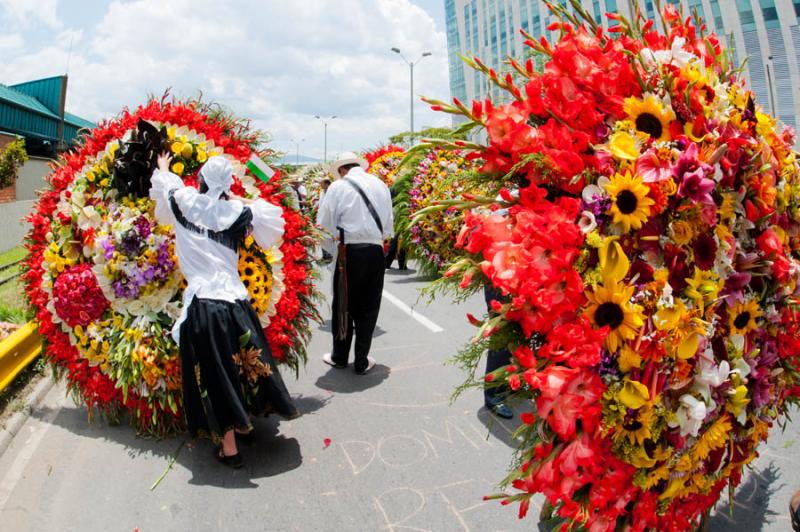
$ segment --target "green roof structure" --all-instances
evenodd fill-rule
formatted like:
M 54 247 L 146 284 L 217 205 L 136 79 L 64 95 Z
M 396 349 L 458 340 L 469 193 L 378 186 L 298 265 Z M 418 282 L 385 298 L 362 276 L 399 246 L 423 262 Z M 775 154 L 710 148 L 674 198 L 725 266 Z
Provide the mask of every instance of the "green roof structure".
M 60 146 L 64 148 L 71 146 L 84 130 L 93 128 L 96 124 L 65 111 L 64 107 L 66 99 L 67 76 L 57 76 L 13 85 L 0 85 L 0 130 L 20 135 L 34 141 L 48 142 L 54 147 Z

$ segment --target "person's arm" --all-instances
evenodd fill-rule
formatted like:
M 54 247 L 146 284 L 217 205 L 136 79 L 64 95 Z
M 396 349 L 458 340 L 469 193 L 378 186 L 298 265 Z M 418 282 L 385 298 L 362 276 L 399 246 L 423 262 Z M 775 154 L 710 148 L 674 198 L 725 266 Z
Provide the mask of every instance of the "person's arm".
M 317 220 L 317 226 L 321 228 L 326 234 L 322 244 L 324 250 L 332 254 L 335 247 L 335 241 L 337 233 L 336 229 L 337 221 L 335 218 L 336 188 L 331 185 L 325 194 L 324 201 L 320 202 L 318 209 Z
M 172 157 L 166 153 L 162 153 L 158 158 L 158 165 L 151 179 L 151 188 L 149 194 L 150 198 L 155 202 L 154 214 L 158 222 L 165 225 L 175 225 L 175 219 L 171 209 L 169 197 L 170 193 L 175 190 L 180 190 L 186 186 L 177 175 L 169 171 L 169 167 Z
M 394 238 L 394 212 L 392 197 L 387 187 L 385 197 L 386 205 L 388 205 L 387 214 L 386 218 L 382 220 L 383 226 L 383 236 L 382 234 L 384 240 Z
M 263 249 L 267 249 L 277 244 L 283 236 L 285 222 L 283 218 L 283 212 L 281 208 L 262 199 L 251 200 L 248 205 L 253 215 L 253 226 L 252 235 L 259 246 Z

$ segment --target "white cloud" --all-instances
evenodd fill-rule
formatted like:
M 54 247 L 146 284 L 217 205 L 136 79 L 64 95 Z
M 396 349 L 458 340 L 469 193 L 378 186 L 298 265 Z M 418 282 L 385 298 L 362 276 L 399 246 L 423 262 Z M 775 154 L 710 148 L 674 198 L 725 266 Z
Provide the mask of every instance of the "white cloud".
M 392 134 L 408 128 L 408 67 L 390 48 L 397 45 L 406 57 L 415 59 L 426 49 L 435 53 L 415 67 L 415 93 L 447 99 L 448 91 L 445 34 L 425 11 L 406 0 L 306 0 L 302 2 L 262 2 L 266 7 L 254 11 L 252 1 L 213 2 L 209 0 L 139 0 L 111 4 L 96 27 L 76 28 L 70 67 L 70 91 L 67 104 L 70 111 L 95 119 L 115 114 L 124 106 L 141 104 L 148 93 L 160 94 L 169 86 L 177 96 L 194 96 L 201 90 L 206 98 L 222 103 L 273 134 L 277 148 L 293 151 L 289 138 L 307 138 L 301 151 L 312 156 L 322 156 L 322 125 L 313 115 L 340 116 L 328 128 L 329 153 L 375 146 Z M 0 82 L 12 83 L 60 73 L 66 63 L 65 35 L 35 47 L 29 41 L 27 53 L 12 53 L 0 66 Z M 421 101 L 416 107 L 415 126 L 449 124 L 449 117 L 429 111 Z
M 10 22 L 18 27 L 24 28 L 28 28 L 38 23 L 41 23 L 50 28 L 59 28 L 63 26 L 56 15 L 58 0 L 0 0 L 0 11 Z

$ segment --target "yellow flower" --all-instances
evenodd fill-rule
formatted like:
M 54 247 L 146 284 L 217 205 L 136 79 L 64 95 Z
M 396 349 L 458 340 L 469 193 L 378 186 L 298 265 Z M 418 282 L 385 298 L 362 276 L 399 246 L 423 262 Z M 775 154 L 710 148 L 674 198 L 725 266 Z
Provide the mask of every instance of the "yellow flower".
M 684 245 L 690 243 L 694 238 L 694 230 L 691 224 L 683 220 L 675 220 L 670 225 L 670 234 L 673 241 L 679 245 Z
M 618 364 L 620 369 L 623 373 L 627 373 L 634 369 L 640 368 L 642 360 L 640 355 L 632 348 L 626 344 L 621 348 L 618 360 Z
M 665 106 L 651 95 L 647 95 L 644 100 L 632 97 L 625 99 L 624 110 L 627 114 L 629 119 L 635 126 L 638 131 L 645 133 L 655 140 L 666 141 L 670 140 L 669 123 L 676 118 L 671 108 Z
M 193 152 L 193 147 L 190 142 L 185 144 L 183 144 L 180 154 L 183 158 L 188 159 L 192 158 Z
M 660 308 L 653 316 L 653 322 L 657 329 L 662 331 L 674 329 L 684 318 L 686 313 L 686 309 L 682 300 L 678 299 L 674 303 L 672 307 L 668 307 Z
M 642 310 L 640 306 L 629 303 L 634 291 L 634 287 L 610 279 L 604 281 L 604 285 L 597 285 L 593 292 L 586 292 L 590 304 L 586 312 L 597 328 L 608 326 L 610 331 L 605 340 L 605 346 L 610 352 L 615 353 L 623 342 L 636 337 L 639 328 L 643 325 Z
M 197 159 L 199 163 L 203 163 L 206 162 L 208 157 L 206 151 L 202 150 L 203 149 L 198 149 L 197 154 Z
M 753 331 L 757 328 L 756 319 L 763 314 L 758 304 L 754 299 L 743 302 L 737 302 L 729 312 L 729 325 L 731 334 L 736 334 L 745 335 L 749 332 Z
M 620 402 L 627 407 L 635 410 L 641 408 L 649 401 L 650 397 L 648 388 L 640 382 L 625 377 L 623 387 L 620 391 L 618 397 Z
M 691 450 L 692 459 L 699 462 L 706 459 L 711 452 L 724 446 L 727 440 L 727 434 L 732 430 L 732 424 L 728 415 L 723 415 L 714 422 L 699 438 Z
M 176 131 L 176 127 L 172 126 L 167 128 L 167 136 L 169 140 L 174 140 L 175 138 Z
M 733 394 L 730 395 L 728 401 L 730 405 L 730 411 L 734 416 L 738 416 L 742 410 L 751 400 L 747 398 L 748 388 L 744 385 L 740 385 L 733 389 Z
M 88 171 L 86 174 L 86 178 L 89 183 L 90 181 L 90 183 L 95 181 L 95 173 L 91 171 Z
M 172 152 L 176 155 L 181 155 L 183 149 L 183 145 L 180 141 L 176 141 L 172 143 L 171 148 Z
M 686 296 L 690 298 L 701 311 L 705 311 L 705 305 L 716 300 L 720 291 L 723 287 L 724 281 L 718 278 L 715 272 L 707 270 L 701 270 L 696 267 L 692 278 L 686 280 L 688 286 L 685 290 Z
M 184 171 L 184 164 L 179 161 L 174 163 L 173 164 L 171 168 L 173 172 L 174 173 L 179 176 L 182 176 Z
M 608 148 L 610 153 L 616 158 L 622 160 L 634 161 L 641 155 L 640 150 L 640 143 L 629 133 L 622 131 L 612 134 L 608 142 Z
M 621 281 L 627 275 L 630 265 L 630 263 L 624 251 L 619 243 L 619 237 L 606 237 L 598 250 L 602 279 L 609 279 L 617 281 Z
M 626 171 L 625 174 L 616 173 L 604 187 L 611 197 L 612 204 L 609 211 L 613 216 L 613 222 L 621 224 L 625 232 L 635 229 L 639 230 L 650 214 L 650 208 L 655 202 L 648 197 L 649 189 L 642 181 L 639 176 Z

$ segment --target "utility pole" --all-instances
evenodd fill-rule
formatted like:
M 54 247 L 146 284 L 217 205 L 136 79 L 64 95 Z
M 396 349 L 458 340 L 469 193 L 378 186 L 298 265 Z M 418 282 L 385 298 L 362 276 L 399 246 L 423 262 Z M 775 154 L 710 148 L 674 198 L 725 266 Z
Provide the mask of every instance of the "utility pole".
M 327 161 L 327 133 L 328 121 L 338 118 L 336 115 L 330 117 L 327 121 L 319 115 L 315 115 L 315 118 L 323 122 L 324 129 L 324 163 L 328 162 Z

